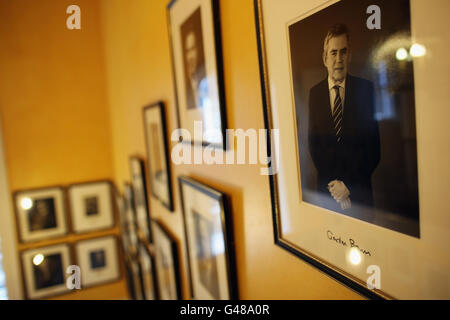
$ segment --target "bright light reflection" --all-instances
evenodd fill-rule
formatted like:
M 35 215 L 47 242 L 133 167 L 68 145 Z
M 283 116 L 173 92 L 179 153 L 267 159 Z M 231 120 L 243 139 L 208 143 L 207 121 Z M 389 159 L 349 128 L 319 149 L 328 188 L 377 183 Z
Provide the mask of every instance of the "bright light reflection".
M 425 56 L 426 52 L 426 48 L 422 45 L 418 44 L 414 44 L 410 49 L 410 52 L 411 56 L 416 57 L 421 57 Z
M 357 265 L 361 262 L 361 255 L 357 248 L 352 248 L 350 251 L 350 256 L 349 254 L 350 261 L 352 264 Z
M 35 255 L 33 259 L 33 263 L 35 266 L 39 266 L 44 260 L 44 255 L 42 254 L 38 254 L 36 255 Z
M 21 200 L 21 205 L 24 210 L 32 209 L 30 208 L 33 206 L 33 202 L 31 198 L 27 197 Z
M 399 48 L 396 53 L 396 59 L 400 61 L 406 60 L 408 56 L 408 51 L 404 48 Z

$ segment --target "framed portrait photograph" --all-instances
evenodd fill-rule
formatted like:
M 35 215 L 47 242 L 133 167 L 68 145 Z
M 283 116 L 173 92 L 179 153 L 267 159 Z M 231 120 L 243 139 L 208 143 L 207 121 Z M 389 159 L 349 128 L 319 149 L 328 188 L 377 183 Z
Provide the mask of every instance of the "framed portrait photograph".
M 148 174 L 152 196 L 158 200 L 172 212 L 174 208 L 173 206 L 172 183 L 170 164 L 169 142 L 167 138 L 167 132 L 165 112 L 165 108 L 163 102 L 147 105 L 143 110 L 144 126 L 146 140 L 147 160 Z
M 153 256 L 150 253 L 146 244 L 140 244 L 139 249 L 139 253 L 138 251 L 140 264 L 142 271 L 142 276 L 144 299 L 147 300 L 158 300 L 158 290 L 156 280 L 156 271 L 154 267 L 155 264 Z
M 159 300 L 177 300 L 181 299 L 181 289 L 179 259 L 179 252 L 177 242 L 165 227 L 159 222 L 152 219 L 151 223 L 154 239 L 156 272 L 157 284 L 159 292 Z
M 131 177 L 131 185 L 133 190 L 134 198 L 134 205 L 136 213 L 137 226 L 141 233 L 144 238 L 150 242 L 152 241 L 150 226 L 150 219 L 149 204 L 147 196 L 147 191 L 145 169 L 145 164 L 144 160 L 136 156 L 132 156 L 129 160 L 130 165 Z
M 172 0 L 168 6 L 169 29 L 171 44 L 174 75 L 178 112 L 179 127 L 187 131 L 179 131 L 183 142 L 192 143 L 219 149 L 227 149 L 226 138 L 227 123 L 226 118 L 221 36 L 220 25 L 219 0 Z
M 103 237 L 79 241 L 75 244 L 75 248 L 77 263 L 81 270 L 81 287 L 89 287 L 119 280 L 121 276 L 119 260 L 119 253 L 117 245 L 117 240 L 115 236 L 106 236 L 108 237 Z
M 426 92 L 436 90 L 429 83 L 435 81 L 428 70 L 436 65 L 428 54 L 433 33 L 423 29 L 426 9 L 416 1 L 405 0 L 391 1 L 383 0 L 283 1 L 255 0 L 257 34 L 266 129 L 269 129 L 268 154 L 272 158 L 270 180 L 275 236 L 277 244 L 369 298 L 421 299 L 450 299 L 449 284 L 437 280 L 437 274 L 445 274 L 449 269 L 450 254 L 443 244 L 450 240 L 447 213 L 431 205 L 431 198 L 438 202 L 446 196 L 442 192 L 424 194 L 424 190 L 439 190 L 428 174 L 438 161 L 449 161 L 425 152 L 427 141 L 442 141 L 443 132 L 438 130 L 431 120 L 438 121 L 440 115 L 423 117 L 424 112 L 430 113 L 429 104 L 444 107 L 446 99 L 434 98 L 428 101 Z M 446 179 L 436 172 L 434 180 Z M 448 79 L 439 78 L 440 82 L 448 86 Z M 440 144 L 436 143 L 437 150 L 441 150 Z
M 61 244 L 59 245 L 44 247 L 23 251 L 21 254 L 25 288 L 26 288 L 26 297 L 29 299 L 40 299 L 64 293 L 68 291 L 66 284 L 66 270 L 72 263 L 70 248 L 68 244 Z
M 14 202 L 17 220 L 18 231 L 19 237 L 22 242 L 28 242 L 37 241 L 50 238 L 59 237 L 67 234 L 65 197 L 63 188 L 59 187 L 52 187 L 48 188 L 43 188 L 25 191 L 19 191 L 14 194 Z
M 96 181 L 70 185 L 68 188 L 68 193 L 71 211 L 72 225 L 73 232 L 78 233 L 82 233 L 111 228 L 115 225 L 115 217 L 113 201 L 113 193 L 112 184 L 108 181 Z
M 226 195 L 187 177 L 179 177 L 180 192 L 182 200 L 185 229 L 191 284 L 191 298 L 199 300 L 223 300 L 238 299 L 237 281 L 231 215 Z

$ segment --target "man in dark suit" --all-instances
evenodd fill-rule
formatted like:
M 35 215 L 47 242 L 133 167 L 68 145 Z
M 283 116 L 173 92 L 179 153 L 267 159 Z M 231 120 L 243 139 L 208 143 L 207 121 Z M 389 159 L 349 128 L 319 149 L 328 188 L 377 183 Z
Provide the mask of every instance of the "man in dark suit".
M 375 102 L 374 87 L 370 81 L 349 75 L 347 71 L 348 63 L 350 59 L 349 34 L 347 27 L 341 23 L 330 28 L 324 42 L 323 61 L 328 71 L 328 77 L 316 85 L 310 90 L 309 103 L 309 134 L 308 138 L 311 157 L 318 173 L 317 188 L 325 202 L 324 206 L 339 212 L 349 211 L 354 204 L 366 207 L 373 207 L 373 197 L 371 179 L 372 175 L 380 160 L 380 145 L 378 124 L 374 116 Z

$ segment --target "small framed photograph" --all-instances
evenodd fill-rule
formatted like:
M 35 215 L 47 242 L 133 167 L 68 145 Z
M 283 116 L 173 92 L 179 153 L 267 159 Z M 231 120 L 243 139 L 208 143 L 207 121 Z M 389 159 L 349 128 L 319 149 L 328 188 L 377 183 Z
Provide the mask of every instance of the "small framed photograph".
M 131 175 L 132 179 L 131 182 L 131 186 L 133 190 L 134 198 L 134 206 L 136 213 L 136 218 L 137 226 L 140 232 L 145 239 L 150 242 L 152 241 L 150 226 L 150 219 L 149 204 L 147 196 L 147 190 L 145 174 L 145 162 L 140 158 L 136 156 L 132 156 L 129 160 Z
M 21 255 L 26 293 L 27 299 L 39 299 L 64 293 L 68 291 L 66 284 L 66 270 L 72 263 L 70 248 L 66 243 L 59 245 L 44 247 L 23 251 Z
M 166 135 L 167 131 L 164 104 L 161 102 L 146 106 L 143 111 L 144 126 L 146 141 L 147 158 L 148 172 L 151 190 L 152 195 L 171 211 L 173 211 L 173 206 L 172 183 L 170 165 L 169 143 Z
M 125 226 L 125 232 L 121 235 L 126 238 L 126 243 L 127 241 L 128 246 L 126 251 L 129 251 L 132 255 L 136 255 L 138 247 L 139 241 L 137 225 L 137 220 L 135 208 L 134 193 L 131 184 L 127 182 L 124 185 L 124 199 L 125 221 L 126 225 Z
M 144 286 L 142 274 L 142 269 L 140 263 L 135 255 L 128 255 L 125 262 L 127 275 L 127 281 L 130 297 L 133 300 L 144 300 L 144 292 L 143 290 Z
M 181 291 L 180 274 L 178 254 L 179 254 L 177 242 L 165 227 L 159 222 L 155 220 L 152 220 L 152 229 L 154 237 L 157 283 L 159 291 L 159 298 L 162 300 L 176 300 L 181 299 Z
M 75 244 L 75 250 L 77 259 L 77 263 L 80 267 L 81 271 L 81 287 L 90 287 L 96 285 L 115 281 L 120 279 L 120 273 L 119 254 L 117 244 L 116 236 L 106 236 L 108 237 L 103 237 L 80 241 Z
M 180 191 L 183 207 L 183 211 L 191 284 L 191 299 L 209 300 L 221 300 L 238 299 L 234 245 L 231 216 L 226 195 L 187 177 L 179 177 Z
M 46 188 L 24 191 L 19 191 L 14 194 L 14 201 L 18 225 L 20 240 L 23 242 L 28 242 L 63 236 L 67 233 L 65 200 L 63 188 L 58 187 Z
M 88 183 L 74 184 L 68 187 L 68 193 L 69 197 L 72 221 L 72 228 L 75 233 L 82 233 L 111 228 L 114 226 L 115 221 L 112 184 L 108 181 L 97 181 Z
M 145 300 L 158 300 L 158 292 L 156 282 L 156 271 L 154 267 L 155 263 L 154 264 L 154 260 L 145 244 L 141 244 L 139 248 L 139 259 L 142 272 L 143 291 Z
M 227 149 L 226 138 L 227 122 L 226 118 L 221 35 L 219 4 L 219 0 L 172 0 L 168 6 L 168 16 L 176 94 L 179 124 L 180 136 L 184 142 L 193 143 L 220 149 Z

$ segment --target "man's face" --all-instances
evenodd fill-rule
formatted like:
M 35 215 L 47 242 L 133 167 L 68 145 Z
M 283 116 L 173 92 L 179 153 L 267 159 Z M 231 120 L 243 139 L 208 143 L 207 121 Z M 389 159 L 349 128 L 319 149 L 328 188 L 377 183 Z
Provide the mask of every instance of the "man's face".
M 347 69 L 349 58 L 349 54 L 348 41 L 346 35 L 339 35 L 341 36 L 334 37 L 329 40 L 327 51 L 324 54 L 323 61 L 324 59 L 324 65 L 327 67 L 329 76 L 331 77 L 333 81 L 338 83 L 342 82 L 345 78 L 347 74 Z
M 185 44 L 186 48 L 186 55 L 187 69 L 189 76 L 193 76 L 196 70 L 197 66 L 197 51 L 195 35 L 192 31 L 186 36 Z

